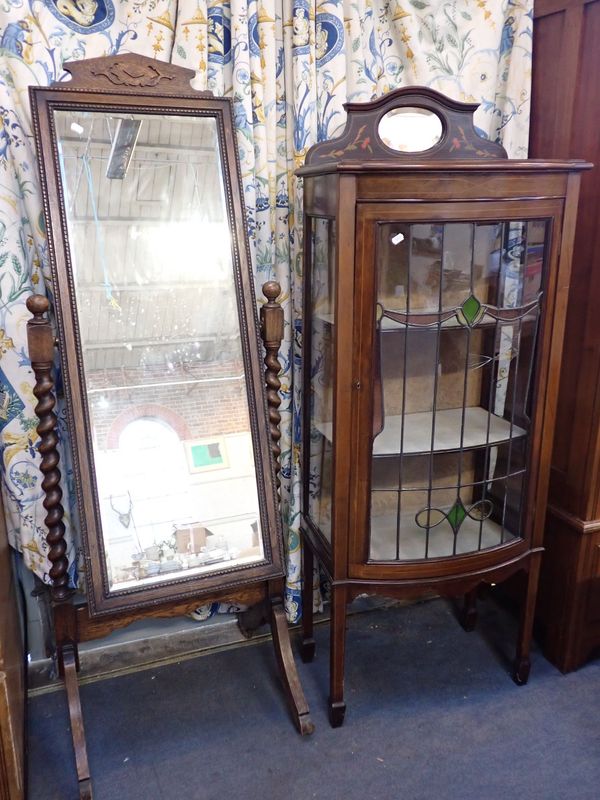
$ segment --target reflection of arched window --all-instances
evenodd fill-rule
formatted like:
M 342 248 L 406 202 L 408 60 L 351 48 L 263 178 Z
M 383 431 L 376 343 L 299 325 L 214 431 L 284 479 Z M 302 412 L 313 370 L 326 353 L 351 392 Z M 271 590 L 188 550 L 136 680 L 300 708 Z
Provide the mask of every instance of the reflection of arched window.
M 112 422 L 107 435 L 107 449 L 116 449 L 120 447 L 121 436 L 130 425 L 137 422 L 149 421 L 164 425 L 175 432 L 180 440 L 191 439 L 191 434 L 189 428 L 184 418 L 171 409 L 163 405 L 154 403 L 144 403 L 131 406 L 122 411 Z
M 184 448 L 177 432 L 165 420 L 154 417 L 140 417 L 128 423 L 119 434 L 118 447 L 123 478 L 127 485 L 133 502 L 136 527 L 142 541 L 149 542 L 165 538 L 165 532 L 171 533 L 173 524 L 189 516 L 189 475 Z
M 119 435 L 119 449 L 130 451 L 145 451 L 158 450 L 162 447 L 168 448 L 179 441 L 179 437 L 175 430 L 163 420 L 153 417 L 142 417 L 128 423 Z

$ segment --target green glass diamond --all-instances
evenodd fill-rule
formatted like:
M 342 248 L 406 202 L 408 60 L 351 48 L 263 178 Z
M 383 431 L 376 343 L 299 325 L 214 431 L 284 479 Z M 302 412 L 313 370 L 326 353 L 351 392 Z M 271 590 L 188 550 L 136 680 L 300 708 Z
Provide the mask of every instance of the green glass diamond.
M 467 512 L 460 498 L 457 498 L 455 503 L 446 515 L 446 518 L 450 524 L 455 534 L 457 533 L 467 515 Z
M 471 295 L 463 304 L 461 308 L 462 314 L 467 325 L 470 327 L 479 320 L 482 310 L 481 304 L 475 296 Z

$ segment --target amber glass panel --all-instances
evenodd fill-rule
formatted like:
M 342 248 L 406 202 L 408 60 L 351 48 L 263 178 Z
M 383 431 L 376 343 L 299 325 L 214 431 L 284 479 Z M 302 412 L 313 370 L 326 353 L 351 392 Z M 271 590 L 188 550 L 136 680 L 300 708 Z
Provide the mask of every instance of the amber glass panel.
M 522 535 L 522 492 L 524 483 L 535 348 L 540 309 L 546 228 L 545 220 L 478 223 L 419 224 L 389 223 L 379 225 L 375 366 L 382 394 L 383 424 L 372 445 L 371 519 L 370 559 L 375 560 L 404 560 L 451 556 L 499 545 Z
M 306 483 L 308 514 L 311 520 L 327 541 L 331 540 L 332 482 L 333 404 L 335 266 L 335 221 L 316 217 L 311 223 L 311 262 L 309 310 L 310 314 L 310 329 L 308 333 L 310 345 L 310 383 L 308 437 L 308 457 Z

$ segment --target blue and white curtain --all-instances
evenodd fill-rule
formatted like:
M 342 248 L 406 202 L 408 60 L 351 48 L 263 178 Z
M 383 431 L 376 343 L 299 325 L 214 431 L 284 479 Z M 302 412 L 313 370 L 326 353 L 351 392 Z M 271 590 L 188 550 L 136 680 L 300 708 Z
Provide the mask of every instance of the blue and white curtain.
M 302 186 L 293 175 L 312 143 L 338 135 L 344 123 L 343 102 L 370 100 L 399 86 L 420 83 L 459 99 L 481 103 L 475 122 L 485 135 L 502 142 L 511 157 L 527 156 L 531 68 L 532 0 L 325 0 L 228 0 L 0 0 L 0 443 L 2 458 L 2 487 L 11 544 L 23 553 L 26 564 L 46 582 L 48 567 L 34 414 L 33 379 L 27 352 L 25 300 L 33 292 L 51 291 L 44 226 L 32 142 L 27 87 L 64 79 L 63 62 L 131 51 L 196 69 L 205 88 L 233 97 L 256 285 L 275 277 L 282 287 L 287 332 L 282 347 L 283 512 L 287 541 L 287 610 L 291 621 L 300 614 L 299 486 L 300 480 Z M 69 554 L 74 582 L 78 543 L 69 502 L 65 501 Z M 65 460 L 64 495 L 72 495 L 69 465 Z

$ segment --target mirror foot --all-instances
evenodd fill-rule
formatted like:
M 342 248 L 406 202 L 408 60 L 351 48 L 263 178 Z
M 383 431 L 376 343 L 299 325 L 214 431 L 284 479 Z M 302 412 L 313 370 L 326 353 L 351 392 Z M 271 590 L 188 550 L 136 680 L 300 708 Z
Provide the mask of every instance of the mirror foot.
M 306 735 L 312 733 L 314 728 L 309 715 L 309 708 L 305 697 L 297 670 L 291 646 L 289 630 L 284 609 L 282 603 L 274 603 L 272 607 L 271 626 L 274 646 L 286 697 L 296 726 L 301 735 Z

